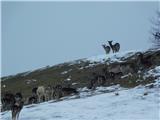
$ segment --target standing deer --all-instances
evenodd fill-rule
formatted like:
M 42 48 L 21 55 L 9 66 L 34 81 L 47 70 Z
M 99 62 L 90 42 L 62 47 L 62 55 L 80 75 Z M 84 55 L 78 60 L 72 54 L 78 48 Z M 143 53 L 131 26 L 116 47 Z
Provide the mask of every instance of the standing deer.
M 102 44 L 102 46 L 104 49 L 107 55 L 108 53 L 109 55 L 110 49 L 110 47 L 105 45 L 106 44 Z
M 12 116 L 12 120 L 18 120 L 19 118 L 20 111 L 22 110 L 24 103 L 22 99 L 23 99 L 22 94 L 20 93 L 16 93 L 14 96 L 15 101 L 13 105 L 11 107 Z
M 52 96 L 53 90 L 51 86 L 49 84 L 45 89 L 45 97 L 47 101 L 51 100 L 53 97 Z
M 104 75 L 96 74 L 98 73 L 93 72 L 92 74 L 92 78 L 91 79 L 89 88 L 93 90 L 96 90 L 94 89 L 98 86 L 102 86 L 105 85 L 106 80 Z
M 9 110 L 14 103 L 15 101 L 14 94 L 10 93 L 12 92 L 7 92 L 3 95 L 5 96 L 1 99 L 2 105 L 2 110 Z
M 58 85 L 55 86 L 54 91 L 54 98 L 58 100 L 59 99 L 62 97 L 62 86 L 58 84 Z
M 45 95 L 46 97 L 45 92 L 45 87 L 44 86 L 40 86 L 38 87 L 36 93 L 37 91 L 38 100 L 39 104 L 41 101 L 45 101 Z
M 143 53 L 139 53 L 138 58 L 139 56 L 138 60 L 139 59 L 138 63 L 139 61 L 139 64 L 142 64 L 144 68 L 150 68 L 152 66 L 152 62 L 151 55 L 144 57 L 144 54 Z
M 2 99 L 2 109 L 3 107 L 2 111 L 3 109 L 6 110 L 11 110 L 12 116 L 12 120 L 18 120 L 21 109 L 22 110 L 24 102 L 23 101 L 23 97 L 21 93 L 19 92 L 15 94 L 11 93 L 12 92 L 8 92 L 6 93 L 5 93 L 4 97 Z
M 113 46 L 112 42 L 114 41 L 108 41 L 109 44 L 113 52 L 114 53 L 118 52 L 120 48 L 120 44 L 119 43 L 115 43 Z

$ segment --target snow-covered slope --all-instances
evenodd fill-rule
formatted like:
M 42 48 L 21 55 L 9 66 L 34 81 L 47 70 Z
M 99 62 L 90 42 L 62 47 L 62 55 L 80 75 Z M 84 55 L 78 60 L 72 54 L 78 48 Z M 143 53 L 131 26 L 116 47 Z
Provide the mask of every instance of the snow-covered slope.
M 159 92 L 160 88 L 156 87 L 152 89 L 146 88 L 142 86 L 139 86 L 135 88 L 131 89 L 125 89 L 119 88 L 117 89 L 114 85 L 113 87 L 105 88 L 106 89 L 99 87 L 96 91 L 97 95 L 90 97 L 83 97 L 91 93 L 89 92 L 82 92 L 80 95 L 80 99 L 74 99 L 68 98 L 68 100 L 66 100 L 58 102 L 53 102 L 51 101 L 39 104 L 39 105 L 28 106 L 24 107 L 20 114 L 20 120 L 159 120 L 160 118 L 160 94 Z M 10 111 L 8 112 L 2 113 L 2 120 L 9 120 L 11 119 L 11 115 Z M 115 91 L 107 93 L 101 94 L 97 94 L 104 90 L 116 90 Z M 118 91 L 119 95 L 117 96 L 114 94 L 117 90 Z M 147 91 L 148 95 L 144 95 Z M 72 98 L 74 97 L 73 95 Z
M 91 62 L 101 62 L 102 63 L 107 60 L 109 61 L 110 59 L 110 62 L 120 62 L 121 60 L 119 59 L 123 58 L 127 58 L 133 55 L 137 52 L 140 52 L 137 50 L 138 51 L 133 50 L 132 51 L 128 51 L 115 53 L 109 54 L 105 55 L 107 54 L 102 55 L 94 56 L 84 59 L 85 60 L 87 60 Z
M 116 53 L 111 53 L 106 55 L 106 54 L 99 55 L 90 57 L 77 60 L 75 60 L 59 64 L 51 66 L 49 66 L 49 65 L 38 69 L 32 70 L 26 72 L 20 73 L 13 75 L 2 77 L 2 81 L 10 79 L 16 76 L 19 76 L 24 77 L 34 72 L 39 72 L 50 68 L 55 66 L 59 66 L 60 67 L 65 65 L 63 64 L 68 64 L 70 67 L 70 65 L 81 64 L 81 62 L 89 62 L 89 66 L 87 66 L 79 68 L 80 69 L 81 69 L 94 66 L 94 65 L 101 64 L 106 62 L 108 63 L 119 62 L 126 61 L 124 60 L 134 55 L 139 52 L 145 53 L 145 52 L 149 51 L 149 52 L 153 51 L 157 51 L 160 50 L 160 49 L 155 49 L 157 50 L 152 49 L 154 50 L 136 50 L 124 51 Z M 65 74 L 69 71 L 65 71 L 63 72 L 61 73 L 64 74 Z
M 76 64 L 81 64 L 81 62 L 85 62 L 88 61 L 91 65 L 89 67 L 93 65 L 96 65 L 98 63 L 104 63 L 105 61 L 109 61 L 110 63 L 115 62 L 121 62 L 122 57 L 124 59 L 129 57 L 137 53 L 138 52 L 144 52 L 144 50 L 142 51 L 143 50 L 139 51 L 141 50 L 137 51 L 139 50 L 134 51 L 136 50 L 131 50 L 129 51 L 122 52 L 107 54 L 108 55 L 104 54 L 90 57 L 77 60 L 69 61 L 70 62 L 65 62 L 65 64 L 73 65 Z M 29 74 L 37 71 L 38 72 L 42 71 L 51 67 L 54 67 L 52 66 L 46 66 L 38 69 L 32 70 L 26 72 L 20 73 L 17 74 L 4 77 L 2 80 L 7 80 L 15 76 L 25 76 L 29 75 Z M 59 66 L 60 67 L 64 65 L 64 63 L 60 63 L 62 64 L 53 65 L 55 66 Z M 67 74 L 67 71 L 63 71 L 66 72 Z
M 39 104 L 35 104 L 26 106 L 25 105 L 20 114 L 20 120 L 160 120 L 160 66 L 155 66 L 155 68 L 145 71 L 144 76 L 145 77 L 153 76 L 155 79 L 155 83 L 149 83 L 144 86 L 138 86 L 134 88 L 129 89 L 123 88 L 118 85 L 107 87 L 97 87 L 96 90 L 90 90 L 85 87 L 79 89 L 80 94 L 67 97 L 63 97 L 59 102 L 54 100 L 46 102 Z M 120 62 L 133 55 L 137 52 L 132 50 L 131 52 L 127 52 L 98 56 L 80 60 L 80 61 L 75 61 L 81 63 L 81 61 L 85 61 L 89 61 L 89 65 L 83 67 L 88 67 L 93 66 L 97 64 L 105 62 L 107 60 L 110 62 Z M 11 111 L 6 111 L 1 113 L 1 120 L 11 120 Z M 69 70 L 60 72 L 61 75 L 66 74 L 72 70 L 70 67 Z M 75 64 L 76 63 L 71 61 L 69 65 Z M 30 71 L 23 76 L 30 74 Z

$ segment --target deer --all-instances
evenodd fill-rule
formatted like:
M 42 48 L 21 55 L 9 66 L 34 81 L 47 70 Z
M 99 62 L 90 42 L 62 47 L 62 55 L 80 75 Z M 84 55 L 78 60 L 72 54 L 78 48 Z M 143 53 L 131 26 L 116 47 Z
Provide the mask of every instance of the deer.
M 44 86 L 40 86 L 38 87 L 36 93 L 37 91 L 38 100 L 39 104 L 42 100 L 44 103 L 45 99 L 45 95 L 46 97 L 45 92 L 45 87 Z
M 12 120 L 18 120 L 20 112 L 22 109 L 24 104 L 23 97 L 21 93 L 22 92 L 19 92 L 15 94 L 11 93 L 12 92 L 9 92 L 5 93 L 4 97 L 2 99 L 2 106 L 4 110 L 11 110 L 12 116 Z
M 19 92 L 15 94 L 14 97 L 15 101 L 13 105 L 12 103 L 11 109 L 12 115 L 12 120 L 18 120 L 19 118 L 20 111 L 22 110 L 24 104 L 23 99 L 23 97 L 21 93 Z
M 102 46 L 104 49 L 107 55 L 108 54 L 110 53 L 110 46 L 108 46 L 104 44 L 102 44 Z
M 152 33 L 155 38 L 156 39 L 160 39 L 160 32 L 155 32 L 157 33 Z
M 149 68 L 153 65 L 152 62 L 151 56 L 146 56 L 145 58 L 143 53 L 139 53 L 138 58 L 139 56 L 138 60 L 139 59 L 138 63 L 139 61 L 139 64 L 142 64 L 144 68 Z
M 53 95 L 55 99 L 59 100 L 62 96 L 62 86 L 59 84 L 54 87 L 54 91 Z
M 57 84 L 54 88 L 54 98 L 58 100 L 62 97 L 73 94 L 78 94 L 78 91 L 74 88 L 66 87 L 62 87 L 62 86 L 58 84 L 58 86 Z
M 1 110 L 9 110 L 11 107 L 15 102 L 14 94 L 12 94 L 12 93 L 7 91 L 4 95 L 4 96 L 1 100 L 2 104 L 2 108 L 4 108 Z
M 98 74 L 94 72 L 93 71 L 92 76 L 90 83 L 89 89 L 96 90 L 94 89 L 98 86 L 104 86 L 106 81 L 106 79 L 104 75 Z
M 52 98 L 53 90 L 52 88 L 49 84 L 45 89 L 45 97 L 47 101 L 51 100 L 53 97 Z
M 113 52 L 114 53 L 118 52 L 120 49 L 120 44 L 119 43 L 115 43 L 113 46 L 112 42 L 114 41 L 108 41 L 109 44 Z

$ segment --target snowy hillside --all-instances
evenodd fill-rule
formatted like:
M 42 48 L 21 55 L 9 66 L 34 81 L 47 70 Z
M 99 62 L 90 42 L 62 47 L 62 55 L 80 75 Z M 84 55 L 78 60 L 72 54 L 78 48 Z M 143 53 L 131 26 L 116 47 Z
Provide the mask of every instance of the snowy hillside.
M 79 89 L 80 94 L 68 97 L 64 97 L 59 101 L 51 100 L 51 101 L 39 104 L 35 104 L 26 106 L 22 109 L 20 116 L 20 120 L 83 120 L 119 120 L 159 120 L 160 118 L 160 66 L 158 66 L 153 69 L 147 72 L 146 76 L 147 76 L 151 75 L 156 77 L 155 82 L 144 86 L 141 86 L 141 85 L 131 89 L 123 88 L 118 85 L 116 85 L 108 87 L 98 87 L 93 91 L 86 88 L 83 88 Z M 6 111 L 1 113 L 2 120 L 10 120 L 11 116 L 11 112 L 10 111 Z M 149 86 L 153 85 L 153 87 Z
M 90 95 L 90 92 L 82 92 L 80 95 L 80 99 L 75 99 L 68 98 L 68 100 L 57 102 L 48 101 L 50 102 L 41 103 L 40 105 L 27 106 L 21 111 L 20 116 L 20 120 L 159 120 L 160 116 L 160 95 L 159 90 L 160 90 L 158 86 L 152 89 L 146 88 L 142 86 L 137 87 L 132 89 L 124 89 L 113 86 L 114 87 L 105 88 L 105 89 L 101 87 L 97 88 L 96 92 L 94 93 L 99 94 L 91 97 L 87 97 L 85 96 Z M 11 112 L 9 111 L 10 112 L 1 113 L 2 115 L 2 120 L 10 120 L 11 116 Z M 107 90 L 108 88 L 108 91 L 113 90 L 113 91 L 108 93 L 100 94 L 103 90 Z M 115 94 L 117 90 L 119 94 L 117 97 Z M 144 96 L 144 95 L 147 91 L 148 95 Z M 76 97 L 72 96 L 72 98 Z
M 91 64 L 88 66 L 84 66 L 86 67 L 90 67 L 97 64 L 101 64 L 107 61 L 110 63 L 116 62 L 120 62 L 132 56 L 138 52 L 146 52 L 141 50 L 137 51 L 139 50 L 134 51 L 136 50 L 130 50 L 132 51 L 128 51 L 116 53 L 106 54 L 108 55 L 104 54 L 90 57 L 77 60 L 75 60 L 67 62 L 60 64 L 55 65 L 55 66 L 59 66 L 60 67 L 64 65 L 65 64 L 67 64 L 71 66 L 71 65 L 80 64 L 83 62 L 88 62 Z M 22 76 L 24 77 L 34 72 L 38 72 L 51 68 L 51 66 L 45 66 L 47 67 L 43 67 L 38 69 L 27 71 L 28 72 L 19 73 L 15 75 L 6 76 L 2 78 L 2 81 L 5 80 L 9 79 L 15 76 Z M 66 71 L 65 71 L 61 74 L 65 73 L 64 74 L 68 72 Z M 81 67 L 80 69 L 82 69 Z
M 15 76 L 6 77 L 2 82 L 2 85 L 8 86 L 1 89 L 3 94 L 5 90 L 10 90 L 16 92 L 21 89 L 23 94 L 26 98 L 31 94 L 31 86 L 38 83 L 40 85 L 45 85 L 49 84 L 53 85 L 58 82 L 60 83 L 62 82 L 58 80 L 66 81 L 72 85 L 71 87 L 76 88 L 79 92 L 79 94 L 60 98 L 60 101 L 53 100 L 39 104 L 25 105 L 22 110 L 20 114 L 20 120 L 160 120 L 160 56 L 160 50 L 155 51 L 149 50 L 151 51 L 141 51 L 146 56 L 152 56 L 154 65 L 148 69 L 146 69 L 140 74 L 138 72 L 134 74 L 128 78 L 122 78 L 130 74 L 126 74 L 120 78 L 115 80 L 111 80 L 111 83 L 109 83 L 103 87 L 97 86 L 95 90 L 87 89 L 90 78 L 91 73 L 96 71 L 99 74 L 106 64 L 110 66 L 115 63 L 119 63 L 126 62 L 131 63 L 133 59 L 136 59 L 136 55 L 139 51 L 130 51 L 112 54 L 98 56 L 87 58 L 65 63 L 50 67 L 46 67 L 36 70 L 30 71 L 25 73 L 21 73 Z M 11 120 L 11 111 L 1 112 L 1 120 Z M 140 75 L 142 75 L 139 77 L 134 77 Z M 140 69 L 140 67 L 137 68 Z

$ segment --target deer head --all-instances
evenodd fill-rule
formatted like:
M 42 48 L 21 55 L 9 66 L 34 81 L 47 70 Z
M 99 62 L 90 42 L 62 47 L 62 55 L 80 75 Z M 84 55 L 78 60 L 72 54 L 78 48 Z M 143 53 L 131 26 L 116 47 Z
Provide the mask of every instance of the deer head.
M 107 46 L 104 44 L 102 44 L 102 46 Z
M 112 44 L 113 40 L 107 42 L 110 44 Z

